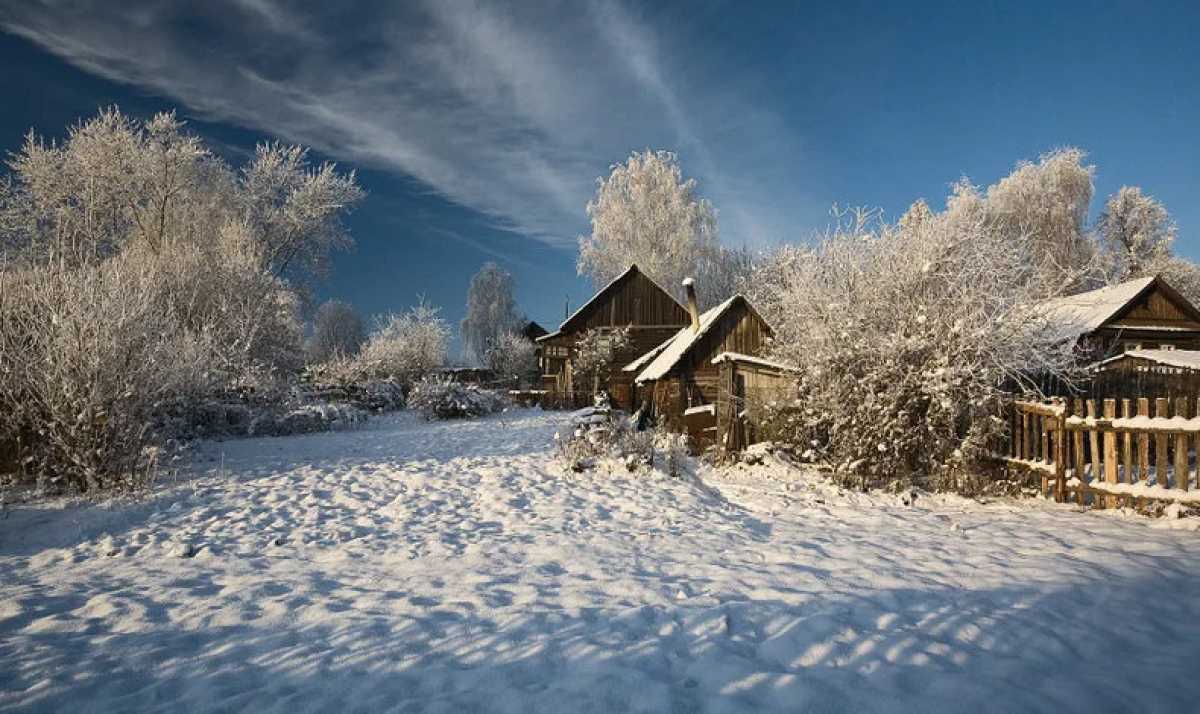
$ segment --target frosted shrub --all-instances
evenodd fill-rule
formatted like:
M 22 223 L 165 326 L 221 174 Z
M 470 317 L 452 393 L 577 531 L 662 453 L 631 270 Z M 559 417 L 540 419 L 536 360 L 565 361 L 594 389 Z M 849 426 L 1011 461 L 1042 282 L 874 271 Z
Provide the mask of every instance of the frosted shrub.
M 410 408 L 418 410 L 428 419 L 451 419 L 476 417 L 500 411 L 507 406 L 505 399 L 495 392 L 481 388 L 476 385 L 461 384 L 449 377 L 428 375 L 415 383 L 409 396 L 408 404 Z
M 755 300 L 776 327 L 774 354 L 802 368 L 798 401 L 763 409 L 772 438 L 784 440 L 801 454 L 830 461 L 848 484 L 872 488 L 892 480 L 925 480 L 936 486 L 954 486 L 966 466 L 980 462 L 1005 424 L 996 418 L 1007 388 L 1022 388 L 1031 372 L 1070 376 L 1074 357 L 1056 331 L 1029 313 L 1026 306 L 1070 281 L 1049 279 L 1028 238 L 991 229 L 970 188 L 961 185 L 943 213 L 912 212 L 896 225 L 881 223 L 875 215 L 861 213 L 840 225 L 814 249 L 784 248 L 771 258 Z
M 617 462 L 630 472 L 645 468 L 656 469 L 672 477 L 684 475 L 689 456 L 687 437 L 662 428 L 651 430 L 638 430 L 637 419 L 612 408 L 605 395 L 597 395 L 594 406 L 574 412 L 568 426 L 554 436 L 558 457 L 565 467 L 576 472 L 591 470 L 603 461 Z
M 405 313 L 389 315 L 381 321 L 377 329 L 370 335 L 357 360 L 357 367 L 361 375 L 373 378 L 389 378 L 407 383 L 417 380 L 445 364 L 450 334 L 449 327 L 439 315 L 440 309 L 421 302 Z
M 5 440 L 19 444 L 22 472 L 33 476 L 42 489 L 90 491 L 117 485 L 134 485 L 149 473 L 153 452 L 150 448 L 165 437 L 154 430 L 155 416 L 181 404 L 193 403 L 219 382 L 211 367 L 216 346 L 207 333 L 187 330 L 156 295 L 157 279 L 146 267 L 115 258 L 102 264 L 75 269 L 43 268 L 5 274 L 0 289 L 0 403 L 4 408 Z

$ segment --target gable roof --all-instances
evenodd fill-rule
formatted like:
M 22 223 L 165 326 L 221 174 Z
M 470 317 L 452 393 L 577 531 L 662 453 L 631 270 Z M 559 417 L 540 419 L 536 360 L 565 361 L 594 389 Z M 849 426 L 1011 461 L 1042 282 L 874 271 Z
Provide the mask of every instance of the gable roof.
M 636 276 L 640 275 L 660 291 L 686 313 L 686 308 L 669 292 L 665 290 L 657 283 L 640 271 L 636 264 L 631 264 L 627 269 L 598 291 L 595 295 L 582 305 L 563 322 L 555 332 L 538 338 L 537 341 L 544 341 L 575 329 L 580 322 L 584 321 L 589 313 L 611 295 Z
M 522 330 L 522 335 L 531 340 L 536 340 L 540 337 L 547 335 L 548 331 L 535 321 L 529 320 Z
M 1093 332 L 1123 316 L 1144 296 L 1156 289 L 1161 291 L 1174 303 L 1195 320 L 1200 322 L 1200 312 L 1160 277 L 1156 275 L 1136 279 L 1079 294 L 1042 301 L 1034 306 L 1034 314 L 1048 322 L 1065 337 L 1076 338 Z
M 623 368 L 623 371 L 640 371 L 634 381 L 639 384 L 659 379 L 670 373 L 688 353 L 719 321 L 721 317 L 738 304 L 744 305 L 749 311 L 761 320 L 763 319 L 743 295 L 737 294 L 699 316 L 699 329 L 693 330 L 690 325 L 680 329 L 676 334 L 657 347 Z

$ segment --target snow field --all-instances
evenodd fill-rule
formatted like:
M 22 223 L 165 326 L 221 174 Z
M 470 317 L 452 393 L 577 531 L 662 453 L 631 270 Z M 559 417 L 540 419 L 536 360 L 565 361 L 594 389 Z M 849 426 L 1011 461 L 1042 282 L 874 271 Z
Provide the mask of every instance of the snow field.
M 408 711 L 419 712 L 1080 711 L 1189 712 L 1200 695 L 1200 681 L 1189 673 L 1200 654 L 1200 544 L 1196 534 L 1158 527 L 1183 523 L 1078 512 L 1055 504 L 922 496 L 910 507 L 893 495 L 850 493 L 778 463 L 702 472 L 693 480 L 624 471 L 565 473 L 551 456 L 551 435 L 565 415 L 518 410 L 470 422 L 423 422 L 405 414 L 373 421 L 361 430 L 203 444 L 197 456 L 197 475 L 139 503 L 38 504 L 12 510 L 0 524 L 0 711 Z

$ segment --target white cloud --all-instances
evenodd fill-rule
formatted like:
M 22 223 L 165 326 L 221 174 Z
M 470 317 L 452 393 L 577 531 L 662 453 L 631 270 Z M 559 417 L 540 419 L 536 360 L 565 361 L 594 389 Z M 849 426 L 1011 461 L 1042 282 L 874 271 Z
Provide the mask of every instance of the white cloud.
M 417 178 L 442 195 L 492 217 L 499 225 L 554 244 L 569 244 L 586 226 L 584 207 L 600 174 L 635 148 L 678 149 L 687 173 L 699 176 L 702 190 L 720 208 L 724 235 L 755 242 L 787 225 L 791 199 L 776 201 L 778 171 L 746 160 L 758 145 L 777 153 L 792 142 L 780 122 L 730 88 L 679 79 L 687 74 L 685 39 L 672 44 L 660 41 L 660 32 L 615 3 L 522 5 L 518 8 L 433 0 L 419 7 L 392 8 L 368 14 L 335 7 L 302 14 L 270 0 L 238 0 L 222 8 L 179 4 L 0 0 L 0 24 L 88 71 L 167 95 L 207 118 L 234 122 L 292 141 L 307 144 L 344 161 L 399 171 Z M 738 145 L 706 141 L 706 129 L 727 124 L 731 117 L 765 134 L 737 137 Z

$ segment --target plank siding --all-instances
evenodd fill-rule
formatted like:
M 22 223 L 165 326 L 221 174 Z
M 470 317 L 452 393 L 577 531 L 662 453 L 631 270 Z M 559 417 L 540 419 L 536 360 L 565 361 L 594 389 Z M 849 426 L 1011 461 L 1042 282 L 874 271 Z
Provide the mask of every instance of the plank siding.
M 545 357 L 543 361 L 543 387 L 551 392 L 555 401 L 563 406 L 583 406 L 591 401 L 591 384 L 574 384 L 572 362 L 575 355 L 575 344 L 587 330 L 628 328 L 630 344 L 616 353 L 608 381 L 608 392 L 617 406 L 628 409 L 633 408 L 636 391 L 632 383 L 633 375 L 622 371 L 623 367 L 676 334 L 680 328 L 690 323 L 690 317 L 686 309 L 661 287 L 644 275 L 635 265 L 599 292 L 561 325 L 557 333 L 541 341 Z
M 647 401 L 655 414 L 672 428 L 683 429 L 683 412 L 690 407 L 717 403 L 721 388 L 721 369 L 711 361 L 722 352 L 735 352 L 752 356 L 761 354 L 772 332 L 769 326 L 745 299 L 739 299 L 734 302 L 696 343 L 691 346 L 669 373 L 654 382 L 652 388 L 644 389 L 641 397 Z

